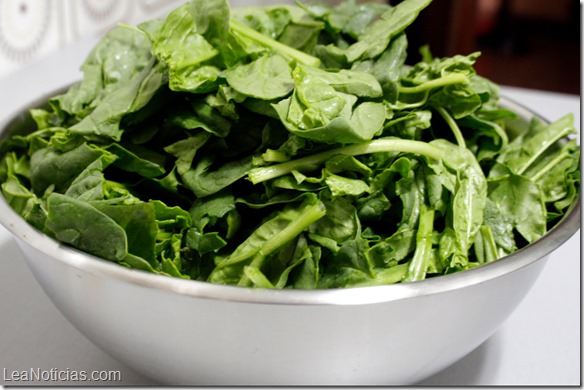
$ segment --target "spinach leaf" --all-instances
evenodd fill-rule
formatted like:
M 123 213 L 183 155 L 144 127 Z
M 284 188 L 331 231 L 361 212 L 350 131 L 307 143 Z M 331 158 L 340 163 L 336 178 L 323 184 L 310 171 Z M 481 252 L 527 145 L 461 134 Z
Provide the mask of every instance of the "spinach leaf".
M 544 126 L 538 119 L 534 118 L 527 132 L 521 136 L 514 139 L 504 151 L 498 156 L 497 161 L 501 164 L 507 167 L 513 167 L 514 172 L 521 175 L 533 164 L 544 152 L 558 141 L 575 132 L 573 125 L 573 117 L 571 114 L 565 116 L 554 123 Z M 492 176 L 501 173 L 497 170 L 494 170 Z
M 517 250 L 517 245 L 514 237 L 513 230 L 514 219 L 513 216 L 506 213 L 490 198 L 488 198 L 486 204 L 484 218 L 484 224 L 489 227 L 490 232 L 500 252 L 504 254 L 510 254 Z
M 86 202 L 53 192 L 47 199 L 47 206 L 48 212 L 46 224 L 47 230 L 57 239 L 89 253 L 109 260 L 120 261 L 124 259 L 128 253 L 128 246 L 126 234 L 123 228 L 116 223 L 113 219 Z
M 371 246 L 367 254 L 375 266 L 379 268 L 384 268 L 396 264 L 409 257 L 416 247 L 416 229 L 402 228 L 397 231 L 389 237 L 382 241 Z
M 122 228 L 125 234 L 126 247 L 127 252 L 131 254 L 139 257 L 147 261 L 153 266 L 157 266 L 155 251 L 156 236 L 158 231 L 155 216 L 155 211 L 154 207 L 151 203 L 141 202 L 133 204 L 123 205 L 116 205 L 104 204 L 100 202 L 91 202 L 96 210 L 106 215 L 117 224 L 117 226 Z M 84 231 L 81 235 L 86 235 L 89 233 Z
M 357 104 L 357 96 L 338 92 L 324 80 L 299 66 L 297 66 L 292 73 L 297 85 L 292 96 L 279 102 L 274 106 L 281 120 L 289 131 L 302 137 L 328 143 L 356 143 L 372 139 L 374 135 L 380 132 L 386 115 L 385 107 L 381 103 L 369 102 Z
M 150 149 L 132 145 L 126 145 L 132 149 L 131 150 L 119 144 L 113 143 L 115 144 L 108 145 L 105 149 L 117 157 L 114 161 L 115 165 L 129 172 L 135 172 L 142 176 L 147 178 L 160 176 L 165 173 L 165 158 L 162 154 L 157 153 Z
M 156 84 L 161 82 L 163 78 L 154 78 L 150 77 L 151 72 L 158 74 L 158 70 L 154 66 L 154 61 L 152 58 L 150 63 L 139 73 L 132 77 L 130 81 L 121 88 L 117 89 L 109 94 L 97 105 L 93 111 L 79 122 L 71 127 L 69 131 L 88 137 L 107 137 L 116 141 L 120 141 L 123 130 L 119 127 L 123 117 L 128 114 L 132 113 L 141 108 L 148 102 L 148 98 L 143 98 L 141 94 L 145 89 L 147 97 L 151 97 L 157 85 L 153 87 L 151 84 L 154 79 Z
M 353 63 L 352 69 L 366 72 L 373 75 L 376 78 L 382 89 L 384 99 L 390 103 L 396 103 L 398 98 L 401 73 L 407 58 L 407 36 L 403 33 L 399 33 L 390 43 L 380 56 L 374 60 L 366 60 Z
M 515 229 L 529 242 L 533 242 L 542 236 L 546 231 L 546 210 L 541 191 L 541 189 L 537 184 L 523 176 L 507 171 L 508 173 L 495 179 L 490 179 L 488 183 L 489 189 L 489 197 L 494 203 L 501 213 L 512 217 L 512 223 Z
M 240 64 L 225 71 L 225 77 L 230 86 L 240 93 L 245 95 L 264 100 L 271 100 L 283 97 L 289 94 L 294 88 L 294 83 L 291 73 L 291 69 L 287 61 L 282 57 L 278 55 L 265 55 L 248 64 Z
M 342 244 L 343 242 L 356 239 L 359 235 L 361 230 L 361 226 L 355 209 L 352 205 L 349 200 L 343 197 L 339 197 L 329 200 L 324 200 L 323 203 L 327 213 L 319 220 L 310 226 L 309 231 L 314 234 L 334 240 L 338 244 Z
M 229 67 L 234 65 L 247 55 L 245 48 L 231 32 L 230 27 L 231 11 L 228 3 L 224 0 L 190 0 L 190 9 L 196 32 L 203 36 L 210 44 L 218 50 L 223 61 L 224 66 Z
M 389 9 L 382 14 L 379 19 L 368 25 L 364 33 L 359 36 L 359 40 L 347 49 L 347 59 L 351 62 L 360 59 L 364 59 L 375 58 L 385 50 L 392 38 L 399 34 L 409 25 L 414 21 L 420 11 L 430 4 L 430 0 L 409 0 L 400 3 L 396 6 Z
M 187 231 L 186 236 L 186 245 L 190 248 L 196 250 L 200 256 L 211 252 L 215 252 L 225 246 L 227 243 L 217 232 L 205 233 L 201 233 L 197 228 L 192 228 Z
M 235 200 L 233 196 L 229 191 L 224 190 L 206 197 L 197 199 L 193 204 L 190 210 L 190 214 L 192 218 L 194 226 L 200 230 L 204 230 L 207 225 L 216 225 L 219 219 L 223 218 L 230 212 L 235 211 Z
M 434 218 L 434 210 L 427 208 L 424 204 L 420 208 L 420 220 L 418 230 L 416 236 L 416 248 L 412 259 L 409 265 L 407 274 L 404 280 L 405 282 L 420 280 L 424 279 L 429 265 L 429 259 L 431 255 L 433 226 Z
M 66 190 L 65 195 L 81 200 L 87 201 L 96 200 L 103 200 L 106 196 L 107 189 L 105 187 L 107 184 L 103 173 L 104 169 L 115 161 L 116 157 L 109 154 L 104 154 L 89 164 L 87 166 L 71 183 Z
M 360 196 L 366 193 L 370 193 L 370 188 L 364 181 L 356 179 L 349 178 L 337 175 L 331 173 L 327 173 L 325 177 L 325 182 L 328 187 L 331 191 L 333 197 L 344 196 Z
M 84 143 L 74 149 L 64 153 L 60 153 L 52 148 L 41 149 L 32 154 L 30 161 L 30 174 L 31 186 L 34 193 L 40 196 L 48 187 L 52 186 L 56 192 L 64 192 L 74 179 L 90 164 L 104 155 L 109 153 L 102 149 L 97 148 Z
M 296 74 L 296 80 L 303 78 L 308 78 L 308 81 L 301 80 L 302 83 L 309 83 L 313 79 L 320 80 L 332 87 L 336 91 L 354 95 L 360 97 L 368 97 L 373 98 L 382 96 L 382 90 L 376 78 L 369 73 L 363 71 L 342 69 L 337 71 L 327 71 L 322 69 L 311 67 L 300 67 Z
M 30 224 L 42 231 L 46 220 L 46 212 L 41 201 L 26 185 L 29 169 L 27 159 L 22 155 L 19 159 L 13 151 L 5 156 L 0 167 L 0 179 L 2 180 L 1 189 L 4 196 L 9 205 Z
M 229 284 L 247 285 L 252 281 L 242 272 L 245 266 L 260 268 L 270 255 L 288 242 L 296 237 L 313 223 L 325 215 L 324 205 L 314 196 L 295 207 L 289 206 L 272 218 L 265 222 L 259 227 L 227 257 L 219 262 L 209 277 L 209 281 L 216 283 Z
M 63 111 L 78 118 L 83 118 L 96 107 L 112 93 L 132 82 L 135 77 L 150 66 L 152 56 L 150 40 L 145 34 L 135 29 L 124 26 L 119 26 L 109 31 L 90 53 L 82 65 L 83 79 L 71 87 L 66 93 L 50 98 L 50 104 L 59 111 Z
M 328 31 L 345 34 L 355 39 L 364 34 L 368 26 L 384 12 L 389 8 L 386 4 L 370 3 L 359 4 L 354 1 L 346 1 L 334 7 L 319 3 L 314 3 L 304 4 L 298 1 L 297 4 L 307 11 L 311 15 L 315 18 L 325 22 Z
M 191 5 L 187 3 L 170 12 L 161 26 L 151 33 L 152 47 L 152 52 L 156 58 L 167 66 L 169 73 L 169 86 L 171 90 L 177 91 L 200 92 L 207 92 L 216 88 L 220 70 L 209 61 L 219 54 L 219 50 L 212 45 L 198 32 L 197 27 L 191 13 Z
M 240 160 L 228 162 L 215 169 L 211 169 L 215 159 L 211 156 L 204 156 L 196 165 L 195 167 L 188 170 L 181 175 L 184 185 L 194 193 L 198 197 L 204 197 L 215 193 L 227 187 L 245 176 L 251 168 L 251 159 L 247 157 Z
M 291 61 L 295 61 L 300 64 L 317 67 L 320 66 L 320 60 L 317 58 L 307 53 L 303 52 L 260 33 L 244 24 L 233 19 L 232 18 L 230 26 L 232 32 L 241 39 L 250 43 L 258 45 L 262 48 L 272 50 L 283 56 Z
M 480 227 L 483 223 L 484 213 L 487 196 L 487 181 L 482 170 L 473 154 L 468 149 L 456 146 L 444 140 L 437 139 L 430 143 L 443 149 L 446 157 L 443 162 L 447 169 L 452 169 L 455 173 L 449 174 L 443 169 L 439 167 L 440 163 L 431 162 L 429 166 L 437 173 L 441 174 L 444 186 L 452 191 L 453 197 L 448 212 L 447 226 L 451 228 L 451 233 L 455 235 L 453 258 L 451 264 L 456 264 L 465 267 L 468 263 L 468 252 Z M 451 177 L 455 175 L 454 185 Z
M 169 238 L 165 240 L 165 248 L 158 253 L 161 259 L 160 268 L 160 273 L 175 277 L 186 279 L 190 279 L 189 276 L 182 273 L 183 264 L 181 252 L 182 238 L 182 234 L 172 234 Z

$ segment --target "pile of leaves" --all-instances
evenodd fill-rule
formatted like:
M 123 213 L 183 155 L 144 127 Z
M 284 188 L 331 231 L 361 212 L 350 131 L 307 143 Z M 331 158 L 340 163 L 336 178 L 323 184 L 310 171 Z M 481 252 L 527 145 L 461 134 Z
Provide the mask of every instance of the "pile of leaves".
M 34 227 L 64 243 L 125 266 L 168 276 L 243 286 L 308 289 L 363 286 L 415 281 L 472 268 L 499 259 L 542 237 L 567 211 L 579 194 L 579 146 L 566 138 L 575 131 L 571 114 L 549 125 L 535 118 L 523 127 L 517 125 L 517 114 L 500 106 L 498 86 L 477 75 L 473 66 L 480 53 L 435 59 L 424 46 L 418 63 L 406 66 L 406 29 L 431 0 L 406 0 L 395 6 L 347 1 L 335 7 L 315 3 L 230 9 L 226 0 L 191 0 L 160 19 L 134 26 L 120 25 L 109 32 L 92 51 L 82 66 L 83 79 L 49 101 L 49 106 L 30 110 L 38 128 L 3 141 L 1 148 L 0 176 L 2 193 L 12 207 Z

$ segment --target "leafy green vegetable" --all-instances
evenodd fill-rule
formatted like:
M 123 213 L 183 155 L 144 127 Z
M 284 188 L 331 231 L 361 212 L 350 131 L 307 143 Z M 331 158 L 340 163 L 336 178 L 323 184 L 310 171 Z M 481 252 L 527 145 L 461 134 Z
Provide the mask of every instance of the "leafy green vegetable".
M 283 97 L 289 94 L 294 88 L 294 82 L 291 75 L 291 70 L 286 60 L 282 57 L 278 55 L 271 55 L 269 56 L 263 56 L 256 60 L 248 64 L 242 64 L 227 70 L 225 74 L 226 80 L 234 89 L 244 95 L 265 100 L 271 100 Z
M 168 68 L 169 76 L 169 88 L 176 91 L 203 92 L 210 91 L 216 88 L 219 70 L 211 61 L 220 52 L 213 46 L 198 32 L 190 11 L 190 4 L 184 4 L 170 13 L 160 27 L 149 33 L 152 44 L 152 52 L 159 62 L 163 64 Z
M 30 114 L 36 126 L 9 137 L 0 144 L 0 180 L 2 193 L 12 208 L 34 227 L 63 243 L 124 266 L 171 277 L 262 288 L 324 289 L 413 282 L 486 264 L 501 258 L 542 237 L 565 215 L 580 193 L 580 149 L 572 136 L 575 131 L 571 114 L 551 124 L 536 118 L 518 127 L 518 114 L 500 107 L 498 86 L 476 74 L 474 65 L 480 53 L 434 59 L 428 47 L 420 47 L 420 62 L 407 57 L 407 28 L 431 0 L 405 0 L 395 6 L 347 0 L 336 6 L 297 1 L 296 5 L 258 6 L 231 9 L 226 0 L 190 0 L 169 13 L 167 18 L 111 29 L 82 63 L 83 79 Z
M 84 75 L 83 79 L 71 87 L 66 93 L 52 98 L 49 103 L 55 108 L 58 115 L 64 112 L 79 119 L 83 118 L 114 92 L 132 83 L 134 78 L 150 66 L 152 57 L 150 41 L 145 35 L 131 28 L 121 26 L 113 29 L 105 36 L 91 52 L 81 67 Z
M 246 266 L 259 269 L 269 256 L 325 215 L 325 208 L 315 195 L 296 208 L 289 207 L 280 212 L 274 217 L 265 222 L 226 258 L 220 261 L 209 278 L 210 282 L 243 285 L 249 285 L 250 281 L 246 274 L 241 274 L 242 267 Z
M 127 239 L 124 229 L 111 218 L 88 203 L 57 193 L 52 193 L 47 200 L 48 215 L 45 227 L 59 240 L 95 255 L 110 260 L 122 261 L 128 253 L 128 246 Z
M 400 3 L 396 6 L 389 9 L 382 14 L 379 19 L 367 26 L 364 33 L 360 36 L 358 41 L 352 44 L 347 50 L 347 59 L 352 62 L 358 59 L 364 59 L 375 58 L 385 50 L 392 38 L 400 33 L 415 20 L 420 11 L 430 4 L 431 0 L 411 0 Z

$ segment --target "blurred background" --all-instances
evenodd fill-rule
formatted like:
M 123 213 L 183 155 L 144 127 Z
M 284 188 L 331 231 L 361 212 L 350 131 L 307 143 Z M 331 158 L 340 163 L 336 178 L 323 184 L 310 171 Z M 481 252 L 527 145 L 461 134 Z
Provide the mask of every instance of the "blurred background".
M 410 63 L 420 60 L 416 49 L 421 45 L 429 44 L 432 53 L 438 57 L 482 51 L 476 66 L 478 73 L 500 84 L 504 85 L 580 95 L 581 86 L 580 69 L 581 32 L 580 27 L 581 6 L 579 0 L 435 0 L 407 30 L 410 46 Z M 155 17 L 162 16 L 185 0 L 0 0 L 0 77 L 9 76 L 11 72 L 54 51 L 60 47 L 88 37 L 100 36 L 119 21 L 134 24 Z M 293 0 L 229 0 L 232 6 L 264 4 L 293 3 Z M 390 4 L 397 5 L 401 0 L 389 0 Z M 322 0 L 333 5 L 338 0 Z
M 573 94 L 581 94 L 581 32 L 580 28 L 581 4 L 576 0 L 434 0 L 407 31 L 411 49 L 415 49 L 421 44 L 429 44 L 432 52 L 436 56 L 450 56 L 478 51 L 482 53 L 475 65 L 478 73 L 500 84 L 505 85 Z

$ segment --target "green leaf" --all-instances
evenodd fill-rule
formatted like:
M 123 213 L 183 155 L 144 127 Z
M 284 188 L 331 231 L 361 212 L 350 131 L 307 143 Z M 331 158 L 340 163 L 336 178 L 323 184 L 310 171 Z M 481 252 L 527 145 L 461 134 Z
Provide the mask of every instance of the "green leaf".
M 169 88 L 175 91 L 206 92 L 215 88 L 218 76 L 218 69 L 207 63 L 219 54 L 219 50 L 209 43 L 198 31 L 191 13 L 191 4 L 187 3 L 170 12 L 161 26 L 151 34 L 152 44 L 152 52 L 157 59 L 168 67 L 169 75 Z
M 297 1 L 298 4 L 315 18 L 325 22 L 328 31 L 346 34 L 355 39 L 364 34 L 370 24 L 389 8 L 387 5 L 375 3 L 365 3 L 359 4 L 354 1 L 348 1 L 342 2 L 334 7 L 319 3 L 314 3 L 304 4 Z
M 315 79 L 322 81 L 332 87 L 337 91 L 347 94 L 351 94 L 360 97 L 367 97 L 371 98 L 380 97 L 382 94 L 381 86 L 375 77 L 369 73 L 363 71 L 342 69 L 337 71 L 329 71 L 322 69 L 311 67 L 301 67 L 301 70 L 297 71 L 297 81 L 299 77 L 308 78 L 309 81 Z
M 235 210 L 235 200 L 232 194 L 229 191 L 225 190 L 206 197 L 197 199 L 193 204 L 190 210 L 190 214 L 192 218 L 193 224 L 196 228 L 202 231 L 208 224 L 212 226 L 216 225 L 219 219 L 223 218 L 231 211 Z
M 91 202 L 95 209 L 111 218 L 117 225 L 123 229 L 125 233 L 127 249 L 128 253 L 135 255 L 149 262 L 153 266 L 157 265 L 155 257 L 155 246 L 157 230 L 158 230 L 155 218 L 155 210 L 152 204 L 143 202 L 126 205 L 111 205 L 98 202 Z
M 198 134 L 189 136 L 185 139 L 180 140 L 164 148 L 165 151 L 177 158 L 175 163 L 177 170 L 180 175 L 185 174 L 191 167 L 195 156 L 198 150 L 207 142 L 210 137 L 210 133 L 206 132 L 199 132 Z
M 324 80 L 314 76 L 298 65 L 292 73 L 297 85 L 292 96 L 274 105 L 280 119 L 289 131 L 301 137 L 328 143 L 355 143 L 370 140 L 381 131 L 386 115 L 386 111 L 383 104 L 372 102 L 364 102 L 357 105 L 357 96 L 338 92 Z
M 540 187 L 535 183 L 521 175 L 509 171 L 506 175 L 494 179 L 490 179 L 488 184 L 489 190 L 489 197 L 500 211 L 503 214 L 511 217 L 514 228 L 530 243 L 538 239 L 546 233 L 546 210 Z
M 66 93 L 51 98 L 50 102 L 53 107 L 66 112 L 79 118 L 83 118 L 103 101 L 108 99 L 109 95 L 131 83 L 140 74 L 150 67 L 152 58 L 150 41 L 146 35 L 135 29 L 124 26 L 118 26 L 109 31 L 92 50 L 82 65 L 83 79 L 69 88 Z
M 202 233 L 195 228 L 192 228 L 187 231 L 186 236 L 186 245 L 190 248 L 196 250 L 199 254 L 201 256 L 207 253 L 214 252 L 224 247 L 227 243 L 217 232 L 207 233 Z
M 295 61 L 301 64 L 310 66 L 319 67 L 321 63 L 319 59 L 311 55 L 279 42 L 251 28 L 244 24 L 232 19 L 231 22 L 231 29 L 239 38 L 259 45 L 265 48 L 270 49 L 287 58 L 291 61 Z
M 458 262 L 466 263 L 468 259 L 468 252 L 480 227 L 483 223 L 484 214 L 487 196 L 487 181 L 482 170 L 475 157 L 468 149 L 456 146 L 446 141 L 437 139 L 431 142 L 432 145 L 443 148 L 446 156 L 443 163 L 449 169 L 454 170 L 456 178 L 454 184 L 454 189 L 452 180 L 444 169 L 439 168 L 439 164 L 429 163 L 436 173 L 442 173 L 443 185 L 451 191 L 453 196 L 449 211 L 448 226 L 452 228 L 456 238 L 456 243 Z
M 155 214 L 155 219 L 158 227 L 163 228 L 183 228 L 190 227 L 193 222 L 190 213 L 178 206 L 169 206 L 158 200 L 148 200 L 153 205 Z
M 247 55 L 244 46 L 230 30 L 231 8 L 226 0 L 190 0 L 190 10 L 196 32 L 200 34 L 212 45 L 218 50 L 225 66 L 229 67 L 234 65 Z
M 575 132 L 573 125 L 573 115 L 569 114 L 554 122 L 548 125 L 544 125 L 539 119 L 533 118 L 528 131 L 521 136 L 514 139 L 502 153 L 498 156 L 497 160 L 500 164 L 512 169 L 517 174 L 522 175 L 531 165 L 535 163 L 542 154 L 559 140 Z M 500 172 L 495 170 L 490 176 L 493 177 Z
M 392 103 L 396 103 L 398 98 L 399 90 L 399 81 L 407 56 L 407 39 L 405 34 L 403 32 L 392 39 L 386 50 L 377 58 L 373 60 L 369 59 L 364 61 L 354 62 L 352 69 L 362 71 L 372 74 L 376 78 L 381 87 L 385 101 Z
M 120 141 L 123 131 L 120 126 L 123 117 L 140 109 L 148 102 L 148 98 L 142 96 L 146 89 L 146 96 L 151 97 L 156 88 L 151 85 L 152 79 L 150 75 L 152 71 L 159 72 L 154 66 L 154 61 L 152 58 L 150 62 L 140 73 L 135 75 L 122 87 L 113 91 L 102 100 L 88 116 L 84 117 L 81 121 L 70 128 L 72 132 L 83 135 L 87 137 L 105 137 L 110 138 L 116 141 Z M 154 79 L 159 83 L 162 79 Z
M 87 166 L 108 152 L 89 146 L 86 142 L 72 150 L 64 153 L 60 153 L 50 148 L 41 149 L 32 154 L 30 162 L 30 178 L 33 192 L 39 196 L 50 186 L 54 186 L 56 192 L 64 192 L 77 176 L 83 172 Z
M 215 159 L 211 156 L 205 156 L 197 163 L 195 167 L 188 170 L 181 175 L 184 185 L 194 193 L 198 197 L 205 197 L 216 193 L 232 184 L 246 175 L 251 168 L 251 163 L 250 158 L 246 157 L 240 160 L 228 162 L 215 169 L 211 169 Z
M 84 201 L 99 200 L 103 200 L 106 195 L 106 189 L 103 187 L 107 184 L 103 173 L 104 169 L 115 161 L 116 157 L 110 154 L 104 154 L 91 163 L 75 178 L 67 189 L 65 195 Z
M 488 197 L 486 204 L 484 218 L 484 224 L 490 228 L 490 234 L 492 234 L 497 245 L 505 254 L 509 254 L 515 252 L 517 248 L 513 231 L 514 227 L 513 226 L 514 220 L 513 216 L 508 214 L 502 209 L 492 200 Z
M 330 173 L 325 175 L 325 182 L 331 191 L 333 197 L 344 196 L 359 196 L 370 192 L 370 188 L 364 181 L 355 179 L 348 178 Z
M 1 188 L 2 194 L 12 209 L 24 218 L 35 227 L 40 230 L 44 230 L 44 226 L 46 218 L 46 212 L 40 199 L 26 186 L 28 167 L 28 160 L 23 156 L 17 158 L 15 153 L 11 152 L 6 155 L 4 159 L 0 162 L 0 177 L 2 180 Z
M 404 228 L 397 231 L 389 237 L 382 241 L 370 247 L 370 248 L 367 254 L 376 267 L 388 267 L 409 257 L 416 247 L 416 234 L 417 230 L 408 228 Z
M 272 218 L 265 222 L 259 227 L 227 257 L 220 261 L 209 277 L 209 282 L 247 285 L 250 281 L 243 273 L 243 268 L 248 265 L 260 269 L 267 257 L 291 240 L 296 237 L 313 223 L 325 215 L 325 209 L 321 202 L 313 198 L 296 207 L 289 206 Z
M 295 85 L 291 73 L 291 69 L 286 60 L 282 57 L 278 55 L 264 55 L 248 64 L 241 64 L 226 70 L 225 75 L 228 84 L 241 94 L 264 100 L 271 100 L 283 97 L 287 95 L 293 90 Z
M 181 254 L 182 234 L 172 234 L 169 238 L 165 240 L 165 248 L 160 251 L 159 255 L 161 259 L 160 267 L 161 273 L 163 273 L 171 276 L 185 279 L 189 279 L 189 276 L 182 273 L 183 264 Z
M 307 245 L 306 249 L 303 248 L 303 237 L 300 235 L 297 246 L 297 252 L 294 253 L 299 255 L 297 256 L 302 256 L 299 261 L 300 264 L 292 271 L 293 275 L 292 276 L 293 283 L 288 284 L 292 284 L 295 289 L 314 289 L 318 287 L 320 277 L 319 268 L 319 264 L 321 257 L 321 248 L 319 247 Z
M 61 194 L 53 193 L 47 199 L 48 214 L 46 224 L 48 231 L 58 240 L 89 253 L 109 260 L 120 261 L 128 254 L 128 245 L 125 230 L 110 217 L 89 204 Z
M 430 261 L 432 242 L 432 237 L 434 217 L 434 211 L 423 204 L 420 208 L 420 214 L 419 225 L 416 237 L 416 248 L 412 259 L 409 265 L 408 272 L 404 280 L 406 282 L 421 280 L 425 278 Z
M 131 149 L 120 144 L 110 144 L 105 149 L 117 157 L 114 162 L 115 165 L 129 172 L 135 172 L 144 177 L 157 177 L 163 175 L 165 172 L 165 156 L 155 152 L 150 149 L 132 145 L 128 145 Z
M 430 4 L 430 0 L 406 0 L 384 12 L 379 19 L 368 25 L 364 33 L 360 35 L 359 40 L 347 49 L 347 57 L 350 62 L 361 59 L 375 58 L 385 50 L 392 38 L 399 34 L 414 21 L 420 11 Z
M 356 239 L 360 233 L 361 228 L 360 223 L 355 209 L 347 198 L 343 197 L 338 197 L 333 199 L 323 201 L 326 211 L 326 215 L 321 219 L 310 226 L 310 232 L 333 240 L 340 244 L 346 241 Z

